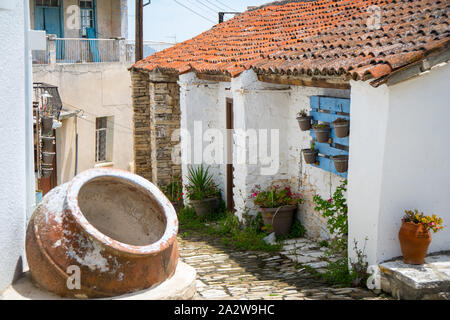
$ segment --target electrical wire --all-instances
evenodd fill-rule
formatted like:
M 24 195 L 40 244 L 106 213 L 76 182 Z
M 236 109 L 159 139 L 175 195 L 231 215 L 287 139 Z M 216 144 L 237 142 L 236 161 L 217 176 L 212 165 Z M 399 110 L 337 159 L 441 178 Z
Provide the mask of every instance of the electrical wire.
M 201 1 L 199 0 L 194 0 L 199 3 L 206 8 L 211 11 L 217 14 L 218 12 L 218 11 L 205 4 Z
M 227 8 L 236 12 L 239 10 L 236 10 L 225 4 L 218 0 L 214 0 L 223 6 Z
M 172 0 L 176 3 L 193 13 L 214 24 L 216 24 L 216 22 L 206 17 L 199 13 L 176 0 Z
M 204 0 L 207 2 L 218 9 L 220 11 L 226 11 L 228 10 L 223 8 L 225 7 L 221 7 L 216 4 L 213 2 L 209 0 Z

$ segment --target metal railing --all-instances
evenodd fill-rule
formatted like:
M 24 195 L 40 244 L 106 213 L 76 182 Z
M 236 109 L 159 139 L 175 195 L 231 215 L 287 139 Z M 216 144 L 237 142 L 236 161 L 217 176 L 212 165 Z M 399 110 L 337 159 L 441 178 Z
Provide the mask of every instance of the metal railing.
M 33 51 L 33 64 L 41 65 L 52 64 L 70 64 L 93 63 L 102 63 L 115 62 L 134 63 L 135 51 L 135 44 L 133 40 L 117 39 L 97 39 L 75 38 L 57 38 L 49 34 L 47 37 L 47 51 Z M 146 57 L 175 45 L 175 43 L 150 41 L 144 41 L 144 56 Z

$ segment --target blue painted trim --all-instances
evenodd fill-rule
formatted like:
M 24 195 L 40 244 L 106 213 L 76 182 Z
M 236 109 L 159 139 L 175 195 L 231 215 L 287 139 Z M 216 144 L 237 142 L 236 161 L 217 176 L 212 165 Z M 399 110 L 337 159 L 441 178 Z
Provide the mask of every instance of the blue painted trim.
M 63 0 L 60 0 L 60 26 L 61 38 L 64 38 L 65 32 L 65 28 L 64 11 L 64 5 Z
M 95 37 L 98 38 L 99 38 L 98 35 L 98 30 L 97 13 L 97 1 L 95 0 L 93 0 L 93 9 L 94 21 L 94 25 Z
M 329 124 L 331 129 L 329 137 L 333 139 L 333 143 L 319 143 L 316 138 L 315 131 L 311 128 L 310 134 L 315 143 L 315 148 L 319 150 L 318 160 L 319 164 L 311 164 L 314 166 L 321 169 L 342 177 L 347 178 L 347 173 L 340 173 L 336 171 L 333 160 L 331 158 L 332 156 L 341 155 L 349 155 L 348 151 L 336 148 L 336 144 L 337 144 L 349 147 L 349 137 L 342 138 L 338 138 L 332 125 L 331 122 L 339 118 L 344 118 L 350 120 L 350 99 L 338 98 L 323 96 L 311 96 L 310 99 L 311 110 L 310 114 L 314 123 L 320 122 Z M 338 113 L 344 113 L 342 114 L 336 114 Z

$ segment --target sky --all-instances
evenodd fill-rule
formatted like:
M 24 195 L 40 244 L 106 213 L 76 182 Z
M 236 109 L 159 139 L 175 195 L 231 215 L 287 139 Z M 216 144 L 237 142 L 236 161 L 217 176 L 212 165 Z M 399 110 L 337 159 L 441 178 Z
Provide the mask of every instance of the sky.
M 240 12 L 245 11 L 248 6 L 258 6 L 270 2 L 274 0 L 151 0 L 151 4 L 144 8 L 144 40 L 167 42 L 181 42 L 189 39 L 209 29 L 213 26 L 218 23 L 218 11 L 232 11 L 231 8 Z M 128 0 L 129 29 L 128 34 L 128 39 L 134 39 L 135 21 L 135 0 Z M 149 0 L 143 0 L 145 4 Z

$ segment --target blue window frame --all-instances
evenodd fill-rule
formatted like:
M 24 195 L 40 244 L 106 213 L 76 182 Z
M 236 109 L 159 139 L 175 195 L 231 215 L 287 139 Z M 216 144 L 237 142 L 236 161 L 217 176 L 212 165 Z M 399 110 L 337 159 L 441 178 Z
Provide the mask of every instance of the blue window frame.
M 339 118 L 350 120 L 350 99 L 321 96 L 310 96 L 311 113 L 310 114 L 314 123 L 323 122 L 321 123 L 329 124 L 331 129 L 330 133 L 331 143 L 319 143 L 316 138 L 314 130 L 311 130 L 310 133 L 315 143 L 315 148 L 318 149 L 319 153 L 318 157 L 319 165 L 313 164 L 315 166 L 343 177 L 347 179 L 347 173 L 338 173 L 335 168 L 334 163 L 331 157 L 337 155 L 349 155 L 349 137 L 342 138 L 338 138 L 332 125 L 330 123 Z
M 96 38 L 97 38 L 96 25 L 96 4 L 94 0 L 80 0 L 79 2 L 80 10 L 81 32 L 80 36 L 87 38 L 92 38 L 91 31 L 93 30 Z

